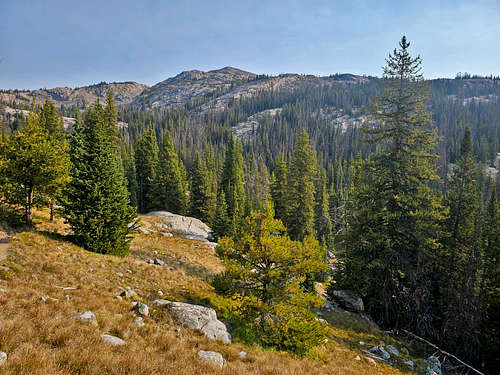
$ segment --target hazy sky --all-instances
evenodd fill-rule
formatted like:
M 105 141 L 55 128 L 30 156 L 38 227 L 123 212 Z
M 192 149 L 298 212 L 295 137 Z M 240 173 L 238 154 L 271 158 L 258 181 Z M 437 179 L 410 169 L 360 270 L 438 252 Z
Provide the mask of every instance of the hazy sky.
M 411 51 L 423 57 L 424 76 L 429 77 L 453 77 L 459 72 L 500 75 L 500 0 L 352 0 L 348 1 L 284 0 L 190 0 L 0 0 L 0 88 L 34 88 L 62 86 L 81 86 L 104 81 L 136 81 L 150 85 L 186 70 L 195 69 L 208 70 L 232 66 L 258 73 L 274 74 L 292 72 L 324 75 L 339 72 L 379 75 L 386 56 L 395 46 L 404 33 L 412 43 Z

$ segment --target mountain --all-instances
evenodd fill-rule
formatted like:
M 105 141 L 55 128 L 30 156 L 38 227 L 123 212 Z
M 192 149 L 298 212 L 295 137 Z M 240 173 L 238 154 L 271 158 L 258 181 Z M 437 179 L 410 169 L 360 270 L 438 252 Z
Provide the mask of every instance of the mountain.
M 47 100 L 53 101 L 56 105 L 66 107 L 77 106 L 83 108 L 96 101 L 97 98 L 104 102 L 109 91 L 113 91 L 117 105 L 128 104 L 149 86 L 133 82 L 117 82 L 111 83 L 101 82 L 101 83 L 93 85 L 76 88 L 60 87 L 50 89 L 26 90 L 8 90 L 0 91 L 0 102 L 9 103 L 15 102 L 17 105 L 24 104 L 30 105 L 34 96 L 37 103 L 43 103 Z
M 318 87 L 327 85 L 342 84 L 352 84 L 368 82 L 369 78 L 349 74 L 345 74 L 321 77 L 288 73 L 275 76 L 259 75 L 232 67 L 226 67 L 221 69 L 205 72 L 198 70 L 185 71 L 174 77 L 165 80 L 143 91 L 133 102 L 136 107 L 151 108 L 161 107 L 166 108 L 189 104 L 196 108 L 196 112 L 205 112 L 209 110 L 221 111 L 227 108 L 228 104 L 234 100 L 251 98 L 260 92 L 267 91 L 285 89 L 293 90 L 304 86 Z

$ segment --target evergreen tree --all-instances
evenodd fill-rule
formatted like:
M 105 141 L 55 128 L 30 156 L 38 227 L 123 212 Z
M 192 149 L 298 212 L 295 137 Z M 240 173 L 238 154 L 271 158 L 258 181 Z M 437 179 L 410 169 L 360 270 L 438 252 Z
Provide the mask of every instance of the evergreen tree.
M 212 228 L 217 238 L 221 238 L 227 236 L 233 235 L 232 228 L 232 221 L 228 214 L 228 210 L 226 202 L 225 195 L 224 191 L 221 191 L 219 196 L 217 202 L 216 210 Z
M 224 192 L 225 199 L 227 206 L 227 214 L 232 224 L 232 235 L 236 234 L 244 211 L 245 197 L 243 166 L 242 151 L 242 146 L 240 141 L 236 142 L 233 134 L 232 133 L 226 152 L 222 174 L 220 190 Z
M 469 360 L 476 356 L 475 352 L 478 348 L 478 340 L 479 318 L 477 294 L 478 283 L 477 274 L 480 261 L 478 243 L 479 237 L 476 226 L 476 218 L 478 214 L 478 193 L 476 187 L 474 161 L 473 163 L 471 132 L 467 126 L 463 139 L 457 164 L 452 172 L 445 206 L 449 209 L 444 225 L 444 231 L 446 235 L 443 239 L 444 244 L 441 259 L 444 263 L 444 268 L 441 273 L 444 277 L 441 283 L 444 289 L 443 293 L 445 300 L 443 304 L 444 315 L 441 329 L 443 340 L 453 342 L 454 352 Z
M 217 254 L 223 259 L 228 277 L 232 280 L 232 287 L 235 293 L 242 297 L 242 309 L 246 315 L 244 320 L 250 325 L 254 322 L 258 322 L 256 329 L 260 332 L 262 343 L 302 354 L 323 341 L 325 332 L 309 308 L 318 302 L 312 294 L 305 292 L 300 286 L 308 274 L 321 272 L 325 269 L 319 244 L 314 238 L 308 238 L 305 242 L 293 241 L 284 234 L 285 228 L 281 222 L 275 219 L 272 204 L 268 203 L 265 208 L 252 214 L 243 221 L 241 235 L 234 239 L 226 238 L 221 239 L 216 249 Z
M 314 218 L 315 230 L 318 241 L 323 245 L 330 246 L 331 244 L 332 224 L 329 215 L 329 197 L 327 192 L 326 179 L 326 172 L 323 168 L 316 183 L 315 196 Z
M 494 187 L 489 198 L 485 214 L 483 236 L 482 240 L 483 264 L 481 287 L 482 335 L 482 344 L 483 358 L 486 362 L 486 368 L 492 373 L 497 373 L 500 369 L 500 362 L 498 355 L 500 348 L 498 337 L 500 337 L 500 217 L 499 206 L 495 187 Z
M 185 178 L 185 170 L 175 151 L 172 139 L 168 131 L 164 134 L 163 138 L 154 179 L 149 194 L 149 199 L 152 209 L 161 210 L 165 209 L 174 213 L 184 215 L 186 212 L 188 205 L 187 184 Z
M 143 134 L 136 143 L 135 157 L 138 186 L 138 207 L 140 212 L 144 213 L 151 209 L 151 204 L 149 198 L 152 185 L 156 175 L 158 160 L 158 146 L 155 133 L 151 125 L 145 129 Z
M 199 153 L 197 151 L 192 169 L 191 178 L 191 189 L 190 193 L 191 203 L 190 214 L 195 217 L 198 218 L 206 223 L 212 223 L 213 218 L 215 211 L 216 201 L 216 197 L 211 185 L 211 177 L 204 161 L 200 157 Z
M 88 110 L 83 124 L 74 129 L 71 138 L 71 147 L 70 151 L 72 164 L 71 173 L 72 180 L 67 189 L 67 201 L 65 205 L 65 216 L 73 231 L 76 242 L 80 244 L 89 250 L 100 253 L 119 255 L 126 255 L 129 250 L 129 235 L 132 229 L 129 225 L 136 216 L 135 209 L 131 207 L 128 193 L 121 163 L 118 159 L 116 144 L 110 133 L 104 110 L 98 100 L 95 105 Z
M 308 236 L 314 233 L 314 211 L 315 181 L 317 177 L 317 166 L 316 155 L 305 129 L 298 137 L 296 146 L 294 150 L 288 175 L 288 194 L 287 201 L 288 205 L 286 225 L 289 234 L 292 239 L 302 241 Z
M 426 108 L 427 93 L 420 73 L 421 57 L 412 58 L 408 51 L 409 44 L 404 36 L 396 49 L 388 57 L 383 79 L 384 91 L 374 102 L 371 114 L 379 121 L 376 127 L 365 129 L 379 150 L 372 158 L 363 163 L 358 163 L 358 170 L 351 180 L 352 190 L 349 196 L 349 227 L 346 237 L 346 257 L 342 283 L 344 287 L 360 292 L 363 296 L 369 312 L 386 327 L 404 326 L 424 335 L 433 332 L 433 316 L 431 294 L 433 289 L 432 256 L 437 250 L 438 222 L 441 210 L 437 198 L 429 186 L 430 182 L 437 180 L 434 163 L 437 157 L 434 153 L 436 142 L 435 130 L 429 129 L 430 115 Z
M 278 161 L 275 169 L 272 176 L 271 190 L 271 194 L 273 201 L 275 209 L 275 213 L 276 219 L 280 220 L 285 221 L 287 217 L 287 172 L 288 174 L 287 167 L 283 154 Z
M 131 206 L 136 207 L 138 206 L 138 189 L 137 176 L 135 162 L 135 157 L 134 148 L 130 145 L 122 143 L 122 158 L 124 172 L 127 183 L 127 188 L 129 193 L 129 197 Z
M 62 138 L 64 135 L 64 128 L 62 119 L 59 115 L 55 106 L 52 101 L 46 101 L 42 107 L 40 113 L 38 114 L 39 118 L 40 125 L 48 132 L 50 136 L 57 138 Z
M 42 203 L 46 203 L 47 198 L 54 199 L 62 186 L 68 181 L 69 163 L 67 142 L 51 136 L 40 120 L 40 115 L 34 112 L 34 107 L 29 116 L 27 125 L 2 142 L 0 142 L 0 174 L 5 179 L 3 192 L 5 200 L 10 203 L 23 206 L 25 222 L 28 227 L 33 226 L 33 207 Z

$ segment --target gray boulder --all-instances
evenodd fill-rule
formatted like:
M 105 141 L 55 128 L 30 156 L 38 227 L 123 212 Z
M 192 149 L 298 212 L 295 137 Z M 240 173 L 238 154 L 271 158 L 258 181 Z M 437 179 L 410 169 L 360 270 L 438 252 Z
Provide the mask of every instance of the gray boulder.
M 214 309 L 198 305 L 194 305 L 180 302 L 173 302 L 161 299 L 153 301 L 153 305 L 160 307 L 166 307 L 177 319 L 181 323 L 192 329 L 199 329 L 204 332 L 207 337 L 214 340 L 221 340 L 225 344 L 231 343 L 231 337 L 224 323 L 218 320 Z
M 4 352 L 0 352 L 0 366 L 4 365 L 6 363 L 7 359 L 7 354 Z
M 413 369 L 414 367 L 414 362 L 412 360 L 406 359 L 408 360 L 404 360 L 404 362 L 409 368 Z
M 384 347 L 379 345 L 379 346 L 372 347 L 368 352 L 375 356 L 384 360 L 386 360 L 390 359 L 390 354 L 386 351 Z
M 161 218 L 168 228 L 184 234 L 190 239 L 198 240 L 206 242 L 212 240 L 212 231 L 209 226 L 204 223 L 200 220 L 195 218 L 175 214 L 165 211 L 155 211 L 147 214 L 147 215 Z
M 226 361 L 220 353 L 211 351 L 206 351 L 200 350 L 198 353 L 198 357 L 200 360 L 204 362 L 208 362 L 221 368 L 222 368 L 226 365 Z
M 134 291 L 129 287 L 128 287 L 124 289 L 123 289 L 119 296 L 123 298 L 129 298 L 135 296 L 137 293 Z
M 102 340 L 107 344 L 111 345 L 112 346 L 121 346 L 126 344 L 126 342 L 120 338 L 118 338 L 118 337 L 106 334 L 102 334 L 104 335 L 101 335 Z
M 390 354 L 395 356 L 398 357 L 399 357 L 400 354 L 397 348 L 391 345 L 387 345 L 386 348 L 386 349 Z
M 154 263 L 155 265 L 164 266 L 165 264 L 165 263 L 162 259 L 158 258 L 156 258 L 154 259 Z
M 138 315 L 141 316 L 148 316 L 149 314 L 149 307 L 145 304 L 141 302 L 134 302 L 134 304 L 132 310 L 133 311 Z
M 72 319 L 81 321 L 85 321 L 93 324 L 97 324 L 97 320 L 95 314 L 91 311 L 87 311 L 83 312 L 79 312 L 72 315 L 71 316 Z
M 350 291 L 342 290 L 333 291 L 332 296 L 339 304 L 339 305 L 348 310 L 356 312 L 364 312 L 364 305 L 362 300 L 359 296 L 354 293 Z
M 434 356 L 430 356 L 426 361 L 427 363 L 427 367 L 425 373 L 427 375 L 442 375 L 441 364 L 438 358 Z

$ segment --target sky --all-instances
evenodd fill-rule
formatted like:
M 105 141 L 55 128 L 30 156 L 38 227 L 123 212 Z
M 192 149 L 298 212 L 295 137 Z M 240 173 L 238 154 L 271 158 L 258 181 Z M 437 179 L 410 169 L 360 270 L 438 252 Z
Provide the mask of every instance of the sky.
M 338 0 L 140 0 L 0 0 L 0 88 L 36 89 L 61 86 L 76 87 L 101 82 L 134 81 L 151 85 L 184 71 L 193 69 L 208 70 L 231 66 L 261 74 L 300 73 L 319 75 L 350 73 L 380 76 L 386 57 L 396 46 L 403 34 L 411 41 L 410 53 L 423 57 L 423 71 L 426 78 L 453 77 L 459 72 L 500 75 L 500 0 Z

